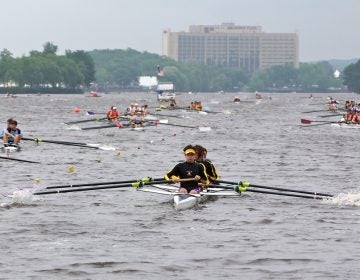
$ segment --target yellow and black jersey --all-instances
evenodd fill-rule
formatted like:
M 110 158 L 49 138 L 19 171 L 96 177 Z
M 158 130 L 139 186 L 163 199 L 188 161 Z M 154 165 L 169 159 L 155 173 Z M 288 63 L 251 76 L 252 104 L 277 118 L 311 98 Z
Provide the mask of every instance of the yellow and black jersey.
M 207 175 L 205 166 L 203 164 L 195 162 L 193 163 L 183 162 L 176 165 L 169 171 L 165 174 L 164 179 L 168 180 L 176 178 L 182 179 L 193 178 L 197 175 L 198 175 L 202 178 L 198 181 L 197 181 L 180 182 L 180 187 L 185 188 L 188 190 L 195 189 L 198 187 L 199 182 L 203 184 L 209 184 L 208 176 Z
M 219 176 L 217 171 L 214 165 L 209 159 L 205 159 L 205 160 L 198 162 L 205 166 L 205 170 L 207 175 L 210 182 L 211 183 L 212 183 L 220 179 L 220 176 Z

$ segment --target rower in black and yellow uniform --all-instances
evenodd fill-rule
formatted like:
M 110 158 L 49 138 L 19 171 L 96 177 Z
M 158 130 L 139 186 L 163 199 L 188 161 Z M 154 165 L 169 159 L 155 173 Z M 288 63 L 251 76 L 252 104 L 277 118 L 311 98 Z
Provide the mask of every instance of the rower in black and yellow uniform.
M 173 180 L 173 182 L 177 182 L 177 180 L 182 179 L 194 178 L 196 180 L 192 181 L 180 182 L 180 187 L 179 192 L 184 193 L 196 194 L 201 192 L 204 188 L 198 184 L 200 183 L 206 186 L 209 182 L 204 165 L 200 163 L 195 162 L 195 153 L 196 153 L 195 149 L 192 145 L 188 145 L 183 149 L 185 157 L 185 161 L 178 164 L 165 174 L 164 178 L 167 180 Z
M 207 149 L 200 145 L 196 145 L 194 146 L 196 153 L 195 161 L 200 163 L 204 165 L 205 167 L 206 172 L 208 176 L 208 178 L 211 184 L 215 183 L 216 181 L 220 179 L 220 176 L 219 176 L 215 166 L 214 165 L 210 160 L 206 158 L 207 154 Z

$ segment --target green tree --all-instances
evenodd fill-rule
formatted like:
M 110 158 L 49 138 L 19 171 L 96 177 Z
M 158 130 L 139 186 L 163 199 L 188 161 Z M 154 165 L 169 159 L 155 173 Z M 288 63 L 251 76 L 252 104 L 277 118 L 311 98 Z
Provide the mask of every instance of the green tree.
M 268 77 L 267 73 L 264 71 L 259 71 L 261 72 L 254 73 L 252 76 L 250 81 L 248 85 L 249 90 L 254 91 L 265 91 L 267 88 L 271 86 L 271 82 Z
M 67 49 L 66 53 L 66 57 L 72 60 L 77 64 L 82 76 L 84 77 L 83 79 L 86 86 L 87 86 L 91 85 L 89 84 L 95 81 L 95 65 L 93 59 L 89 54 L 90 53 L 81 50 L 75 51 L 73 52 Z
M 172 82 L 175 84 L 176 90 L 180 91 L 184 91 L 188 90 L 188 81 L 186 76 L 185 75 L 178 67 L 174 66 L 167 66 L 163 68 L 163 70 L 166 74 L 166 81 L 171 82 Z
M 360 60 L 359 60 L 355 63 L 351 64 L 345 68 L 343 73 L 344 85 L 345 85 L 351 90 L 355 92 L 360 93 Z
M 17 72 L 17 67 L 15 58 L 14 58 L 12 53 L 8 50 L 7 49 L 3 49 L 0 53 L 0 82 L 5 83 L 16 80 Z
M 339 85 L 339 80 L 336 79 L 333 74 L 334 70 L 332 66 L 327 62 L 319 62 L 317 63 L 305 63 L 301 64 L 299 68 L 298 83 L 305 89 L 309 91 L 317 90 L 320 91 L 326 91 L 330 87 L 335 85 Z
M 17 81 L 20 87 L 27 85 L 31 87 L 38 86 L 42 83 L 44 82 L 43 72 L 44 72 L 43 68 L 44 68 L 45 63 L 44 59 L 31 56 L 32 57 L 23 57 L 18 59 L 19 68 L 21 69 L 18 74 Z
M 46 42 L 43 46 L 43 54 L 46 55 L 56 55 L 56 54 L 58 50 L 58 46 L 57 46 L 51 42 Z

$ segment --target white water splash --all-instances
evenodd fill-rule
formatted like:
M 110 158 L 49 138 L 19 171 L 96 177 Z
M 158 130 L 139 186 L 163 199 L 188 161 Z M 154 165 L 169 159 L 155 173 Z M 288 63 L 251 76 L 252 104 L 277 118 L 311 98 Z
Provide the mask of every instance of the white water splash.
M 341 193 L 331 198 L 325 199 L 324 200 L 326 203 L 339 205 L 356 206 L 360 206 L 360 193 Z
M 36 201 L 38 201 L 38 198 L 33 195 L 33 191 L 31 190 L 17 190 L 19 191 L 14 191 L 12 196 L 12 203 L 21 204 L 31 204 Z

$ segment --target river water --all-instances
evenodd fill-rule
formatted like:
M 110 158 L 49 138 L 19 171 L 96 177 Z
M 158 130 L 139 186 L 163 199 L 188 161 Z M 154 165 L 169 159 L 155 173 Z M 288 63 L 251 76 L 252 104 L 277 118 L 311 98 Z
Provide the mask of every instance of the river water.
M 0 198 L 0 279 L 294 279 L 357 279 L 360 274 L 360 207 L 348 200 L 322 201 L 257 193 L 249 193 L 240 197 L 225 197 L 201 205 L 193 210 L 175 211 L 169 197 L 124 188 L 42 196 L 32 203 L 14 203 L 7 197 Z M 4 126 L 7 118 L 16 117 L 25 137 L 91 143 L 99 143 L 119 147 L 117 151 L 96 150 L 44 143 L 22 142 L 22 151 L 10 157 L 42 162 L 33 164 L 0 159 L 0 193 L 9 195 L 18 189 L 34 187 L 36 177 L 40 180 L 40 187 L 53 185 L 142 179 L 146 176 L 159 177 L 183 158 L 182 149 L 187 144 L 201 144 L 209 150 L 208 157 L 213 161 L 224 180 L 236 181 L 245 180 L 254 184 L 329 193 L 334 195 L 351 193 L 350 198 L 359 198 L 360 165 L 359 156 L 359 129 L 343 129 L 329 124 L 310 127 L 301 127 L 300 118 L 337 121 L 338 117 L 318 118 L 328 112 L 301 113 L 307 111 L 325 109 L 327 94 L 313 94 L 315 98 L 310 99 L 308 94 L 281 94 L 263 95 L 264 99 L 256 101 L 253 93 L 204 93 L 180 94 L 177 103 L 185 105 L 194 100 L 201 100 L 207 108 L 221 113 L 203 115 L 181 111 L 162 111 L 157 113 L 185 116 L 181 118 L 168 118 L 169 123 L 206 127 L 212 127 L 211 131 L 163 125 L 148 127 L 142 132 L 114 128 L 83 131 L 69 130 L 62 122 L 86 119 L 85 111 L 106 112 L 113 104 L 123 111 L 133 99 L 156 107 L 156 95 L 147 93 L 120 93 L 91 98 L 80 95 L 20 95 L 16 98 L 0 97 L 0 119 Z M 333 94 L 336 99 L 359 99 L 359 94 Z M 232 101 L 236 95 L 246 102 L 235 105 Z M 73 112 L 74 107 L 80 107 L 80 113 Z M 95 124 L 91 123 L 81 124 L 81 128 Z

